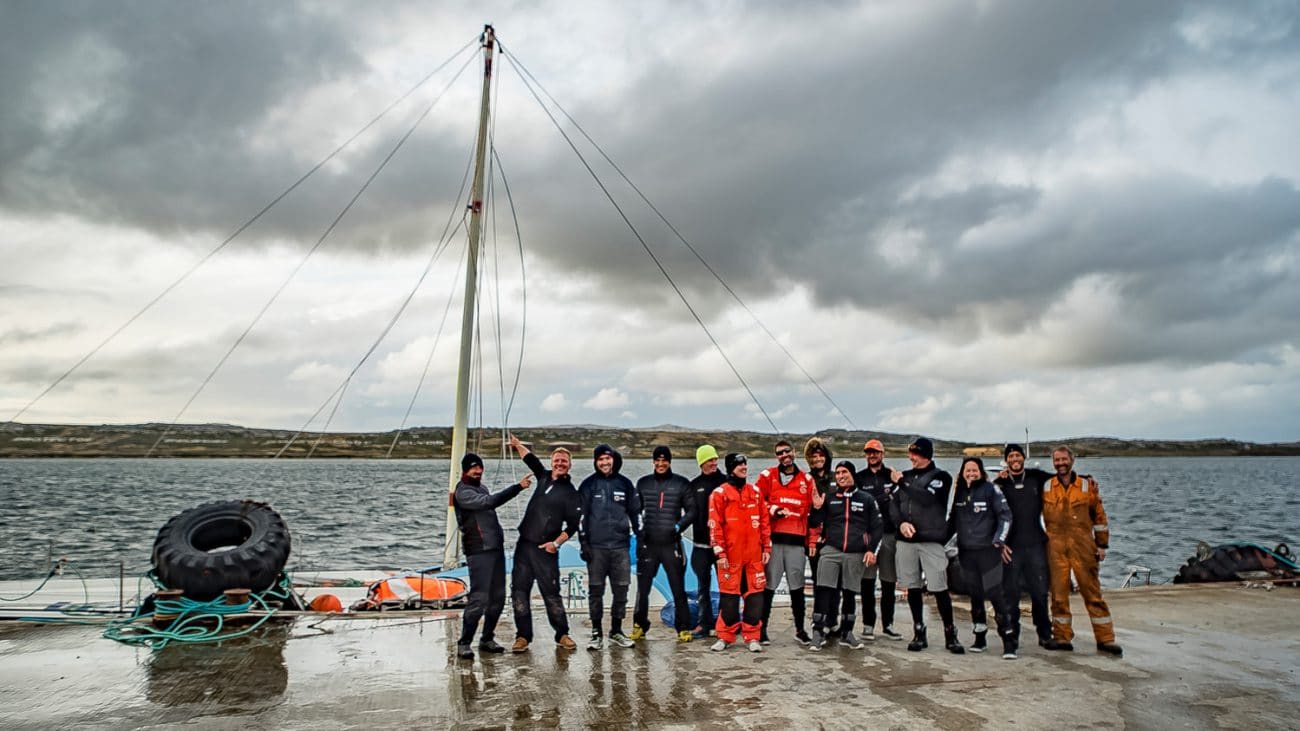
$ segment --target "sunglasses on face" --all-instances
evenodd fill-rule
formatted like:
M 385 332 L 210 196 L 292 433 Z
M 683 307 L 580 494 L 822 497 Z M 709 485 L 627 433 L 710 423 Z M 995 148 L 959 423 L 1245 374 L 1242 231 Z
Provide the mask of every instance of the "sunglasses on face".
M 777 450 L 775 453 L 776 456 L 783 456 L 791 454 L 793 450 L 786 448 L 782 448 L 784 449 Z

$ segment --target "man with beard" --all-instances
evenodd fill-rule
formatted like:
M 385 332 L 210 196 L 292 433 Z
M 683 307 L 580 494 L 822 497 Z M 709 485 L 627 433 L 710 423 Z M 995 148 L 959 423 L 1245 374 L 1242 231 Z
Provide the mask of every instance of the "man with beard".
M 648 604 L 654 578 L 661 565 L 667 577 L 674 603 L 675 623 L 679 642 L 689 642 L 693 639 L 690 629 L 689 608 L 684 585 L 685 560 L 682 550 L 681 535 L 694 521 L 694 503 L 689 484 L 684 477 L 674 474 L 671 469 L 671 450 L 666 446 L 656 446 L 653 451 L 653 472 L 639 480 L 635 485 L 643 506 L 642 523 L 644 527 L 638 546 L 637 575 L 638 587 L 634 612 L 632 640 L 643 639 L 650 628 Z
M 1004 450 L 1004 460 L 1007 466 L 994 481 L 1001 490 L 1012 512 L 1011 532 L 1006 543 L 1010 558 L 1003 569 L 1003 588 L 1004 600 L 1010 612 L 1012 636 L 1018 646 L 1020 634 L 1020 603 L 1022 592 L 1030 595 L 1032 617 L 1040 645 L 1050 649 L 1054 643 L 1048 611 L 1048 575 L 1046 553 L 1047 536 L 1043 529 L 1042 510 L 1042 491 L 1053 474 L 1040 469 L 1026 468 L 1024 448 L 1017 444 L 1007 444 Z
M 902 635 L 893 629 L 897 579 L 895 561 L 896 530 L 889 513 L 894 491 L 896 487 L 891 477 L 892 470 L 883 463 L 884 449 L 882 442 L 876 438 L 865 442 L 864 450 L 867 466 L 855 476 L 858 485 L 864 489 L 876 500 L 882 520 L 882 535 L 875 565 L 866 568 L 861 586 L 861 591 L 864 625 L 863 639 L 873 641 L 876 616 L 874 596 L 877 575 L 880 581 L 880 617 L 883 635 L 891 640 L 902 640 Z
M 505 649 L 493 639 L 494 630 L 504 607 L 505 585 L 504 534 L 495 510 L 532 484 L 527 475 L 518 483 L 495 494 L 490 493 L 481 481 L 484 470 L 483 459 L 469 452 L 462 459 L 462 476 L 452 496 L 455 516 L 463 538 L 463 547 L 469 571 L 470 594 L 462 619 L 462 630 L 456 655 L 467 660 L 474 657 L 471 644 L 480 620 L 484 623 L 479 648 L 482 652 L 503 653 Z
M 769 559 L 771 547 L 768 509 L 756 487 L 747 483 L 747 458 L 742 454 L 730 453 L 724 461 L 727 480 L 711 494 L 709 512 L 710 542 L 717 559 L 718 580 L 721 597 L 716 627 L 719 640 L 709 649 L 716 652 L 724 651 L 740 634 L 751 652 L 763 652 L 760 640 L 763 605 L 763 591 L 766 587 L 765 566 Z M 742 595 L 744 599 L 743 615 L 741 609 Z
M 1112 617 L 1100 590 L 1099 563 L 1105 559 L 1109 536 L 1108 521 L 1095 479 L 1074 473 L 1074 454 L 1068 447 L 1060 446 L 1053 451 L 1052 459 L 1056 474 L 1044 488 L 1042 510 L 1048 538 L 1047 553 L 1050 576 L 1051 611 L 1055 643 L 1049 649 L 1072 651 L 1073 628 L 1070 606 L 1070 577 L 1072 573 L 1089 615 L 1098 651 L 1122 657 L 1122 649 L 1115 641 Z
M 714 490 L 725 482 L 726 477 L 718 466 L 719 456 L 714 446 L 705 444 L 696 450 L 696 459 L 701 471 L 690 483 L 694 506 L 694 520 L 692 526 L 692 538 L 691 567 L 697 581 L 698 623 L 691 635 L 696 639 L 706 637 L 714 632 L 714 620 L 711 585 L 713 569 L 716 559 L 710 543 L 709 528 L 709 500 Z
M 923 621 L 923 589 L 933 594 L 944 628 L 946 649 L 955 654 L 964 654 L 953 619 L 953 608 L 947 584 L 948 559 L 944 547 L 948 537 L 948 522 L 953 477 L 933 464 L 933 442 L 921 436 L 908 447 L 912 468 L 904 472 L 894 469 L 890 476 L 898 487 L 891 505 L 891 517 L 897 528 L 896 561 L 897 578 L 907 591 L 908 602 L 914 624 L 914 637 L 907 649 L 911 651 L 920 651 L 928 647 L 927 628 Z
M 548 620 L 553 630 L 556 643 L 562 649 L 575 650 L 576 644 L 569 635 L 570 629 L 560 588 L 559 548 L 578 533 L 581 512 L 579 495 L 570 478 L 571 453 L 562 447 L 554 450 L 551 456 L 551 467 L 548 471 L 532 452 L 511 433 L 510 445 L 538 480 L 538 485 L 527 505 L 518 528 L 519 536 L 515 546 L 512 577 L 512 595 L 516 632 L 512 653 L 527 652 L 533 639 L 533 630 L 530 595 L 535 581 L 542 596 Z
M 779 440 L 774 448 L 778 466 L 762 470 L 755 484 L 768 507 L 772 542 L 772 556 L 766 567 L 766 583 L 761 640 L 762 645 L 770 644 L 768 628 L 775 591 L 784 577 L 789 593 L 796 632 L 795 637 L 800 644 L 806 645 L 811 641 L 805 629 L 805 574 L 807 554 L 816 554 L 817 531 L 809 528 L 810 513 L 823 501 L 811 477 L 799 469 L 795 463 L 793 449 L 789 441 Z
M 579 487 L 582 509 L 580 539 L 583 560 L 588 564 L 589 613 L 592 627 L 588 650 L 599 650 L 603 648 L 604 591 L 606 580 L 612 585 L 613 597 L 611 608 L 610 642 L 621 647 L 630 647 L 634 644 L 622 631 L 631 576 L 629 548 L 631 535 L 641 536 L 641 500 L 632 482 L 620 473 L 622 456 L 608 444 L 600 444 L 593 451 L 595 473 L 584 480 Z

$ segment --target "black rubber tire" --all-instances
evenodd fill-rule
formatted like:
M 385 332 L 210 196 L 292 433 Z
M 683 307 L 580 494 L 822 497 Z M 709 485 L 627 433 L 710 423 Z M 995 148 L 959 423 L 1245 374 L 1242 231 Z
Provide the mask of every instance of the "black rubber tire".
M 281 516 L 267 504 L 250 501 L 223 501 L 204 504 L 185 511 L 167 521 L 159 531 L 153 547 L 153 565 L 158 578 L 168 589 L 181 589 L 187 598 L 204 601 L 220 596 L 227 589 L 241 588 L 261 592 L 275 585 L 290 555 L 291 540 L 289 531 Z

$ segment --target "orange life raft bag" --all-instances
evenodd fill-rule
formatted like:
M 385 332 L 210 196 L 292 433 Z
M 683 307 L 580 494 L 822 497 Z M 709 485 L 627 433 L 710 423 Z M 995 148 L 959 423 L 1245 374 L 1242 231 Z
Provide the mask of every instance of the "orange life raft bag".
M 369 584 L 366 598 L 358 601 L 350 608 L 354 611 L 381 611 L 411 609 L 434 609 L 447 608 L 464 602 L 469 592 L 468 584 L 461 579 L 436 575 L 432 573 L 411 572 L 384 578 Z

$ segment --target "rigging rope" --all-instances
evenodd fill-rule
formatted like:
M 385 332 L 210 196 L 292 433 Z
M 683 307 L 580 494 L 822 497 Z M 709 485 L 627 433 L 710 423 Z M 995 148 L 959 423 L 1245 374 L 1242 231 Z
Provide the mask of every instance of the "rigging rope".
M 580 161 L 591 177 L 613 206 L 646 253 L 651 259 L 713 345 L 716 350 L 745 390 L 755 405 L 775 432 L 782 433 L 770 415 L 709 328 L 635 226 L 587 160 L 524 75 L 519 73 L 520 79 Z M 514 55 L 509 54 L 512 68 L 516 63 Z M 503 48 L 502 57 L 506 56 Z
M 522 366 L 526 341 L 527 321 L 527 299 L 526 272 L 522 236 L 517 214 L 504 168 L 494 147 L 490 152 L 496 161 L 496 168 L 500 175 L 514 225 L 520 260 L 521 294 L 521 324 L 519 357 L 516 366 L 516 370 L 508 403 L 505 409 L 505 423 L 509 421 L 517 393 L 522 371 Z
M 57 378 L 9 419 L 14 422 L 69 377 L 125 330 L 263 216 L 385 116 L 423 86 L 439 72 L 478 41 L 475 37 L 404 93 L 312 167 L 222 241 L 130 317 Z
M 311 257 L 324 243 L 328 237 L 394 157 L 441 99 L 474 59 L 472 55 L 442 91 L 434 98 L 397 142 L 344 207 L 340 211 L 314 244 L 302 258 L 231 346 L 221 357 L 211 371 L 147 452 L 146 456 L 151 456 L 192 404 L 212 380 L 220 369 L 285 290 Z
M 516 57 L 510 54 L 510 61 L 533 81 L 546 97 L 629 186 L 744 310 L 827 401 L 854 430 L 860 429 L 852 419 L 777 337 L 679 230 L 629 177 L 622 169 Z M 506 52 L 503 46 L 501 52 L 504 57 Z
M 421 374 L 400 424 L 386 453 L 385 458 L 391 458 L 392 453 L 405 429 L 406 425 L 426 378 L 449 312 L 451 303 L 460 281 L 460 271 L 464 264 L 462 259 L 458 264 L 457 269 L 448 292 L 448 302 L 439 325 L 439 329 L 428 354 Z M 472 146 L 466 160 L 466 165 L 459 188 L 440 239 L 440 243 L 446 238 L 457 212 L 461 212 L 461 219 L 458 228 L 465 228 L 469 209 L 459 207 L 459 201 L 463 200 L 473 165 L 475 154 Z
M 446 306 L 431 348 L 425 362 L 424 367 L 401 423 L 385 457 L 390 458 L 400 436 L 403 432 L 427 376 L 434 355 L 442 334 L 453 302 L 461 272 L 465 262 L 461 259 L 453 279 L 453 286 L 449 289 Z
M 383 329 L 370 346 L 341 383 L 273 458 L 279 458 L 305 431 L 331 400 L 335 400 L 335 406 L 316 441 L 317 445 L 323 439 L 334 414 L 342 400 L 343 395 L 354 376 L 376 351 L 400 319 L 423 284 L 437 259 L 448 248 L 451 238 L 440 241 L 417 280 Z M 317 447 L 314 443 L 306 457 L 310 457 Z
M 460 224 L 455 229 L 451 229 L 456 213 L 461 210 L 459 204 L 464 192 L 474 154 L 471 148 L 466 169 L 443 230 L 433 252 L 413 287 L 377 338 L 341 383 L 303 425 L 277 453 L 273 458 L 279 458 L 306 430 L 336 394 L 339 399 L 317 439 L 306 456 L 310 458 L 327 430 L 351 380 L 377 349 L 391 331 L 407 308 L 422 285 L 439 256 L 448 248 L 457 230 L 464 226 L 466 213 L 462 212 Z M 386 456 L 390 456 L 401 434 L 400 428 Z M 408 406 L 407 417 L 414 402 L 413 396 L 412 405 Z M 454 280 L 452 287 L 453 291 L 456 285 Z

